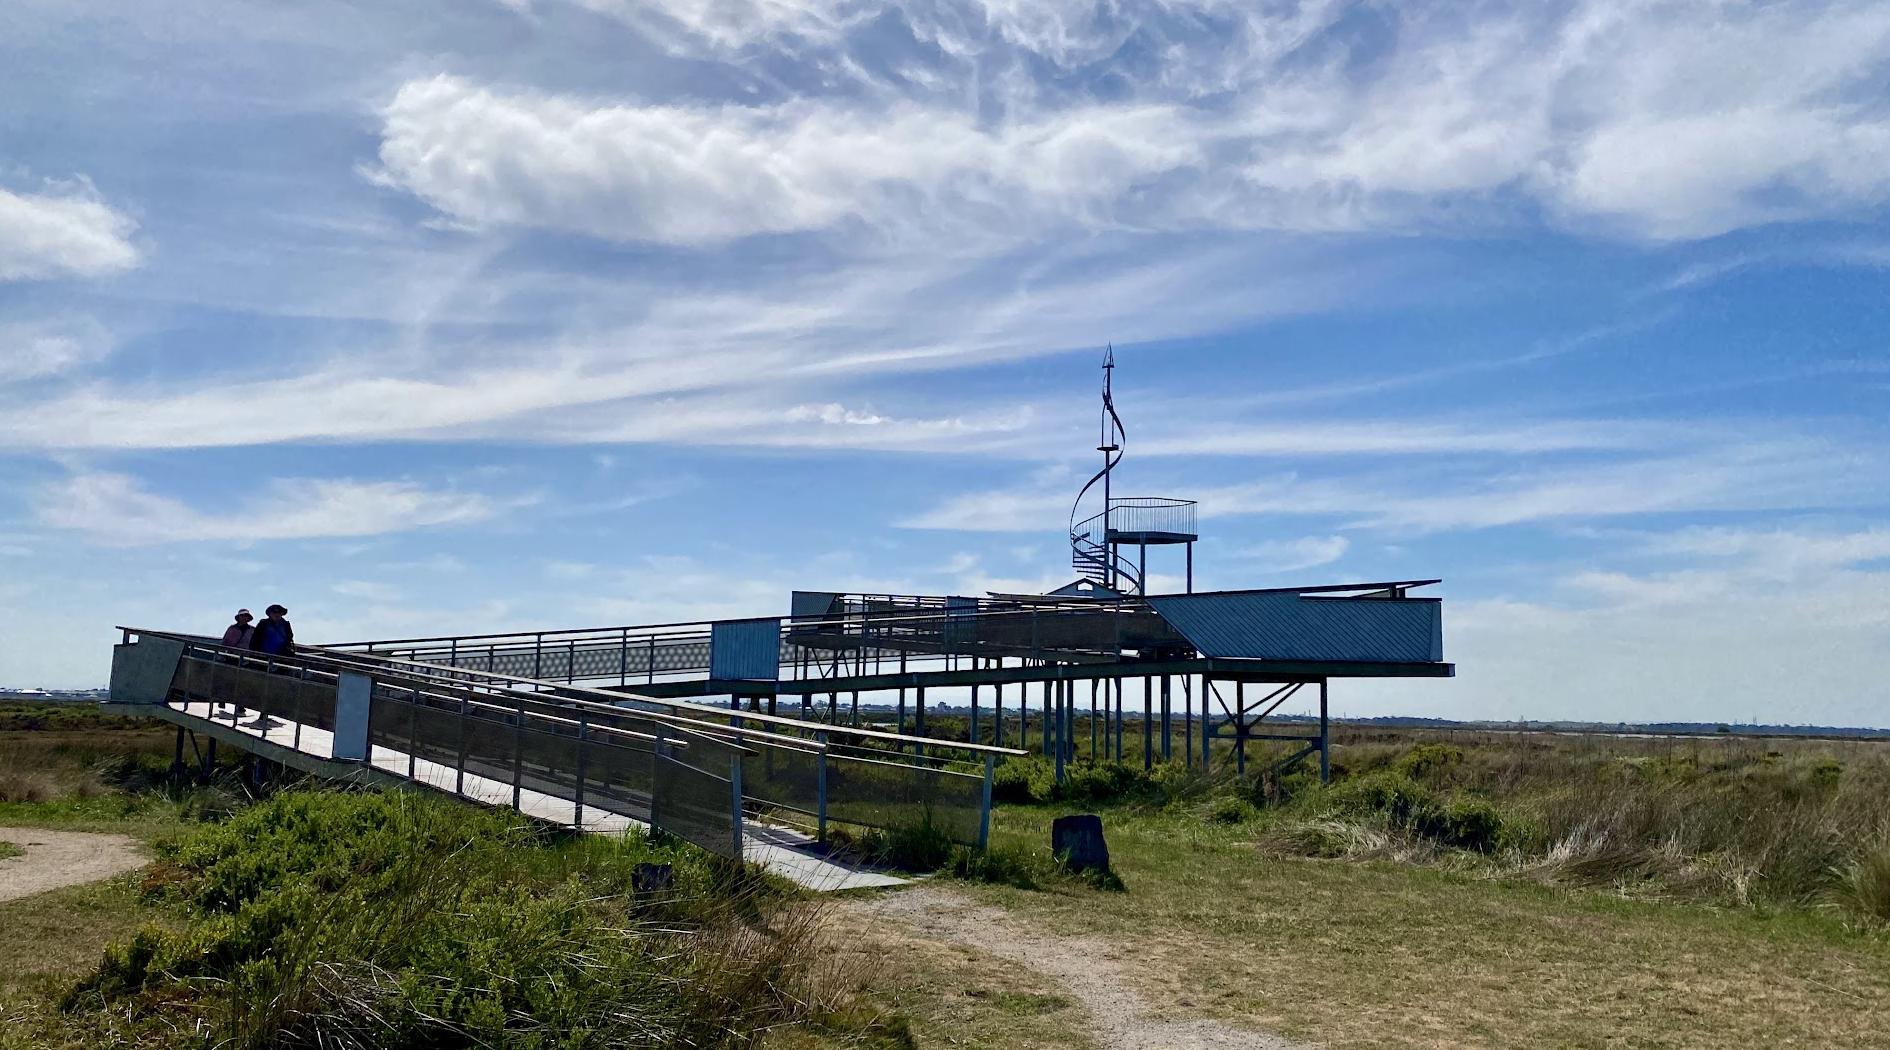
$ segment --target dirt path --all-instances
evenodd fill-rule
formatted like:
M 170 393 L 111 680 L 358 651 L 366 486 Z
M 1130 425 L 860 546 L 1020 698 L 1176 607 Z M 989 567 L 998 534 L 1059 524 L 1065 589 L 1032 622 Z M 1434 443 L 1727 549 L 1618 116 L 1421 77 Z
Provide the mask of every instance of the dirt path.
M 1128 988 L 1124 948 L 1099 939 L 1045 936 L 1027 929 L 1019 919 L 1000 909 L 979 904 L 955 891 L 934 882 L 847 905 L 868 917 L 895 920 L 926 936 L 953 941 L 990 954 L 1017 961 L 1059 982 L 1092 1018 L 1097 1043 L 1112 1050 L 1297 1050 L 1297 1045 L 1280 1037 L 1211 1020 L 1178 1020 L 1159 1017 L 1149 1003 Z
M 33 828 L 0 827 L 0 840 L 22 847 L 25 854 L 0 860 L 0 901 L 17 899 L 53 889 L 100 880 L 144 865 L 147 859 L 139 843 L 127 835 L 55 831 Z

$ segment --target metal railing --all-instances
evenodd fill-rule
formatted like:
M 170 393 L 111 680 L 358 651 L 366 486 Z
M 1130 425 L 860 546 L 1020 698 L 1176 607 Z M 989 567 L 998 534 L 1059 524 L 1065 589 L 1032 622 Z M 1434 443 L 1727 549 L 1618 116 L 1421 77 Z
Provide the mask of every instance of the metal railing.
M 584 826 L 586 808 L 647 823 L 724 854 L 739 855 L 742 805 L 782 823 L 800 824 L 823 838 L 829 821 L 887 828 L 928 822 L 954 840 L 982 846 L 987 834 L 994 759 L 1022 751 L 955 743 L 616 693 L 472 668 L 439 666 L 400 657 L 306 646 L 288 659 L 229 649 L 206 638 L 124 627 L 128 651 L 134 637 L 167 640 L 182 646 L 168 696 L 186 704 L 234 704 L 284 719 L 286 746 L 327 758 L 345 757 L 337 726 L 347 721 L 341 680 L 350 677 L 363 698 L 360 761 L 374 768 L 489 803 L 522 808 L 527 791 L 572 804 L 573 825 Z M 723 799 L 725 818 L 714 817 L 714 798 Z
M 1193 537 L 1197 535 L 1197 502 L 1183 499 L 1148 497 L 1119 497 L 1110 499 L 1107 509 L 1077 523 L 1070 529 L 1073 537 L 1079 536 L 1096 543 L 1105 542 L 1112 534 L 1156 534 Z
M 1114 658 L 1126 650 L 1186 645 L 1184 640 L 1136 599 L 1100 603 L 1093 599 L 1024 602 L 995 599 L 954 599 L 926 596 L 850 594 L 838 596 L 829 612 L 779 621 L 779 677 L 798 679 L 868 674 L 966 657 L 1023 657 L 1069 662 Z M 711 668 L 713 623 L 687 623 L 363 641 L 325 646 L 328 651 L 375 656 L 546 682 L 614 684 L 619 688 L 707 676 Z

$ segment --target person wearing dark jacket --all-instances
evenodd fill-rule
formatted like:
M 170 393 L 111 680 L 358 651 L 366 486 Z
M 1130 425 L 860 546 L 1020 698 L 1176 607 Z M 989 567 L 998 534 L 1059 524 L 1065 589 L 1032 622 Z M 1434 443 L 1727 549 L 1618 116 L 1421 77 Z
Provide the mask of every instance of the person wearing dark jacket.
M 265 619 L 256 625 L 252 633 L 249 646 L 251 650 L 270 655 L 293 656 L 295 651 L 292 626 L 286 618 L 287 608 L 278 604 L 272 604 L 265 611 Z

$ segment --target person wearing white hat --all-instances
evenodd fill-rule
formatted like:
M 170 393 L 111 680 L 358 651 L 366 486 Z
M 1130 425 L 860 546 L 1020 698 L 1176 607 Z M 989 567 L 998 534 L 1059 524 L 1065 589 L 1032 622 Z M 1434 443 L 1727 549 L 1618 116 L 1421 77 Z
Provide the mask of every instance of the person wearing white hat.
M 253 616 L 249 610 L 245 608 L 237 611 L 234 617 L 234 621 L 225 631 L 222 637 L 222 645 L 232 648 L 241 649 L 248 649 L 253 633 Z

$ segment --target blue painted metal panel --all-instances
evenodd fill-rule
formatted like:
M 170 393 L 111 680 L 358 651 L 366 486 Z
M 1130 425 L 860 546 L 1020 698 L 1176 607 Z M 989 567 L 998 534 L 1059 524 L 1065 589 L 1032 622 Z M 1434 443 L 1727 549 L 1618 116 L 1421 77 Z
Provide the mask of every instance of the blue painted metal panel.
M 835 602 L 842 596 L 837 592 L 803 591 L 795 589 L 791 596 L 790 613 L 796 619 L 823 617 L 832 613 Z
M 946 620 L 943 631 L 943 640 L 948 645 L 958 644 L 975 635 L 975 626 L 970 618 L 975 617 L 979 610 L 980 600 L 974 597 L 960 596 L 946 596 Z
M 710 678 L 726 680 L 778 680 L 780 663 L 780 618 L 716 621 L 711 625 L 710 654 Z
M 1441 602 L 1431 599 L 1322 598 L 1287 591 L 1211 593 L 1149 597 L 1148 604 L 1206 657 L 1379 662 L 1438 662 L 1442 660 Z

